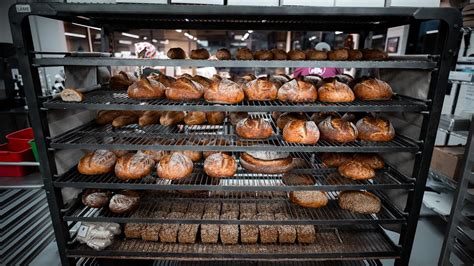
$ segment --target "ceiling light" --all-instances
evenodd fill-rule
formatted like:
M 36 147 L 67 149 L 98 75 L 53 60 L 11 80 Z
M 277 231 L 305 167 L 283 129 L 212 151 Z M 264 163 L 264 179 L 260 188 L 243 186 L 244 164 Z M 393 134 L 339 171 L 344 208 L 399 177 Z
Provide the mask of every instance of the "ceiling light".
M 318 37 L 317 36 L 313 36 L 309 38 L 310 41 L 314 40 Z
M 196 41 L 198 39 L 195 37 L 192 39 Z
M 245 33 L 243 37 L 242 36 L 242 40 L 246 40 L 249 36 L 250 34 L 249 33 Z
M 143 36 L 143 40 L 146 40 L 149 39 L 145 36 L 144 38 Z
M 122 33 L 122 36 L 124 36 L 132 38 L 139 39 L 139 36 L 134 34 L 126 33 Z
M 183 31 L 180 29 L 176 29 L 176 32 L 180 32 L 179 33 Z
M 344 33 L 341 31 L 335 31 L 335 34 L 338 35 Z
M 384 35 L 380 34 L 378 35 L 373 35 L 372 37 L 373 41 L 375 39 L 379 39 L 384 37 Z
M 132 41 L 126 40 L 119 40 L 119 42 L 118 40 L 119 44 L 131 45 L 132 43 Z
M 190 34 L 186 32 L 185 31 L 184 36 L 186 36 L 186 37 L 190 36 Z
M 192 37 L 194 36 L 190 35 L 187 37 L 192 40 L 194 38 Z
M 76 23 L 71 23 L 74 25 L 78 26 L 92 29 L 96 30 L 101 31 L 101 28 L 89 26 L 87 25 Z
M 248 30 L 248 33 L 253 33 L 253 30 Z
M 188 22 L 189 22 L 189 19 L 186 18 L 185 21 Z
M 86 38 L 86 35 L 82 34 L 73 33 L 65 32 L 64 35 L 66 36 L 73 37 L 82 38 Z
M 438 30 L 429 30 L 431 31 L 427 31 L 426 34 L 433 34 L 438 33 Z
M 169 40 L 163 40 L 165 41 L 160 41 L 160 44 L 168 44 L 169 42 Z
M 82 19 L 86 20 L 90 20 L 90 18 L 82 16 L 78 16 L 76 17 Z
M 155 39 L 152 39 L 153 44 L 154 43 L 155 43 L 159 42 Z

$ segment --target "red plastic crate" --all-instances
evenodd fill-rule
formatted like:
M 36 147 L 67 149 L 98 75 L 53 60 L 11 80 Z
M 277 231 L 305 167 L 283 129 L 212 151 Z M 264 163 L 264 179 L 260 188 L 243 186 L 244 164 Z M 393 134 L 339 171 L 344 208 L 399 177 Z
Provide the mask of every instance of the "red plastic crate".
M 34 139 L 34 134 L 32 128 L 28 128 L 13 132 L 5 136 L 8 141 L 8 149 L 11 151 L 22 151 L 26 149 L 31 147 L 28 142 L 33 139 Z
M 8 144 L 0 144 L 0 161 L 5 162 L 31 162 L 35 161 L 32 151 L 30 147 L 21 151 L 11 151 Z M 0 166 L 0 176 L 17 177 L 24 176 L 32 172 L 35 167 L 27 166 Z

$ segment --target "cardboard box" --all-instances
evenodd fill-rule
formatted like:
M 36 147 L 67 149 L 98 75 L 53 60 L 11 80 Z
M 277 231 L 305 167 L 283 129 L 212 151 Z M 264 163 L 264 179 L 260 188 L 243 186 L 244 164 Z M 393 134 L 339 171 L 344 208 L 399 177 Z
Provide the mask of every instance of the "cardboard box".
M 387 0 L 386 6 L 389 7 L 439 7 L 440 5 L 440 1 L 438 0 L 415 0 L 417 1 L 411 0 Z
M 385 7 L 385 0 L 335 0 L 335 6 L 346 7 Z
M 462 169 L 462 163 L 464 155 L 465 150 L 465 146 L 438 146 L 434 148 L 431 164 L 431 168 L 444 175 L 453 179 L 457 181 L 461 173 Z
M 284 6 L 328 6 L 326 7 L 334 6 L 335 2 L 335 0 L 281 0 L 281 5 Z
M 219 5 L 224 5 L 224 0 L 171 0 L 171 4 L 202 4 Z
M 228 0 L 227 3 L 227 5 L 249 6 L 279 6 L 279 0 L 257 0 L 259 1 L 251 0 Z

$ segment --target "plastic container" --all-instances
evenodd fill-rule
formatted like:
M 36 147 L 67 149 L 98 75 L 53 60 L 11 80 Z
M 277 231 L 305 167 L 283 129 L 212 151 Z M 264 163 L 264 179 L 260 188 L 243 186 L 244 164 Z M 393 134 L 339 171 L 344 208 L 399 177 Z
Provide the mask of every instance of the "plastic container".
M 8 144 L 0 144 L 0 162 L 33 162 L 34 158 L 31 147 L 28 148 L 21 151 L 11 151 Z M 24 176 L 32 172 L 35 167 L 27 166 L 0 166 L 0 176 L 18 177 Z
M 34 134 L 32 128 L 26 128 L 6 135 L 6 139 L 8 140 L 8 150 L 13 151 L 23 151 L 23 150 L 31 148 L 30 144 L 28 142 L 33 139 L 34 139 Z
M 32 151 L 33 154 L 36 161 L 37 162 L 39 162 L 39 157 L 36 143 L 34 139 L 28 142 L 31 147 Z

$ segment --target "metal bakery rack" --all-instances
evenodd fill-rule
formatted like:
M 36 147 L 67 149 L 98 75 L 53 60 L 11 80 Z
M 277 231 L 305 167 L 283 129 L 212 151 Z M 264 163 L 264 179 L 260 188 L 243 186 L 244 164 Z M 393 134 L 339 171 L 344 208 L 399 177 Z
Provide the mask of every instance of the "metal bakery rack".
M 297 265 L 306 263 L 295 261 L 344 260 L 347 265 L 375 265 L 378 259 L 394 259 L 397 265 L 407 265 L 409 261 L 449 72 L 460 40 L 460 14 L 453 9 L 419 8 L 267 7 L 176 5 L 32 3 L 13 5 L 10 10 L 11 27 L 25 87 L 33 127 L 40 156 L 40 164 L 62 263 L 66 265 L 78 263 L 95 263 L 97 258 L 122 258 L 157 259 L 168 266 L 167 261 L 189 260 L 196 261 L 217 260 L 262 261 L 292 261 Z M 290 31 L 306 30 L 341 31 L 362 34 L 361 47 L 370 47 L 370 42 L 363 42 L 374 31 L 406 24 L 410 25 L 409 45 L 415 45 L 421 21 L 440 20 L 439 34 L 433 55 L 418 55 L 394 56 L 385 61 L 241 61 L 125 59 L 89 54 L 86 58 L 67 53 L 51 55 L 34 49 L 29 21 L 29 16 L 40 16 L 89 25 L 101 28 L 103 52 L 108 52 L 110 34 L 115 31 L 146 28 L 173 29 L 281 30 Z M 182 104 L 165 100 L 139 101 L 128 99 L 124 91 L 112 91 L 104 88 L 85 94 L 85 101 L 76 104 L 43 97 L 37 68 L 57 66 L 156 66 L 264 67 L 350 67 L 379 70 L 380 78 L 387 81 L 398 95 L 390 101 L 374 102 L 291 104 L 280 102 L 245 102 L 235 105 L 213 105 L 200 101 Z M 253 112 L 288 111 L 311 112 L 327 111 L 350 112 L 378 112 L 391 120 L 398 132 L 395 140 L 383 143 L 358 142 L 343 144 L 321 141 L 315 146 L 288 144 L 277 134 L 265 141 L 239 140 L 230 125 L 167 128 L 157 125 L 140 128 L 133 125 L 117 130 L 92 123 L 78 122 L 78 116 L 105 109 L 116 110 L 248 111 Z M 120 181 L 114 175 L 84 176 L 77 172 L 78 149 L 110 149 L 139 150 L 144 148 L 162 150 L 217 150 L 233 152 L 256 150 L 285 150 L 304 163 L 292 171 L 304 173 L 313 179 L 317 185 L 284 185 L 280 175 L 251 174 L 240 167 L 235 177 L 216 181 L 203 174 L 202 164 L 197 163 L 192 178 L 184 182 L 170 182 L 158 179 L 153 175 L 140 180 L 128 182 Z M 83 221 L 104 221 L 124 223 L 172 223 L 267 224 L 318 225 L 317 241 L 313 244 L 254 244 L 244 245 L 159 243 L 119 238 L 108 248 L 99 252 L 74 242 L 74 226 Z M 182 202 L 188 204 L 198 202 L 265 202 L 278 207 L 290 217 L 286 221 L 236 220 L 216 220 L 153 218 L 150 214 L 159 202 Z M 139 209 L 131 215 L 115 215 L 104 209 L 92 209 L 79 203 L 63 207 L 61 191 L 65 187 L 143 190 L 160 190 L 159 196 L 141 200 Z M 377 152 L 382 154 L 387 163 L 385 168 L 377 172 L 377 177 L 369 181 L 347 181 L 334 170 L 322 167 L 317 152 Z M 350 189 L 370 190 L 382 199 L 382 208 L 378 214 L 370 215 L 355 214 L 338 208 L 336 200 L 339 191 Z M 308 209 L 289 203 L 286 193 L 295 190 L 328 190 L 329 205 L 321 209 Z M 401 233 L 397 244 L 388 237 L 383 227 L 390 226 Z M 196 190 L 191 196 L 183 191 Z M 398 200 L 392 193 L 403 196 Z

